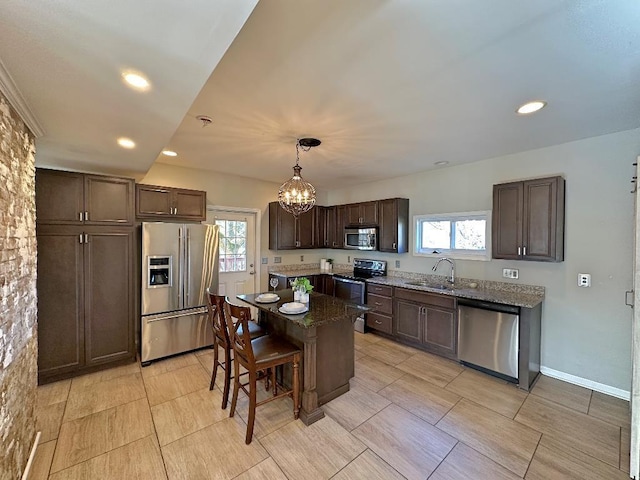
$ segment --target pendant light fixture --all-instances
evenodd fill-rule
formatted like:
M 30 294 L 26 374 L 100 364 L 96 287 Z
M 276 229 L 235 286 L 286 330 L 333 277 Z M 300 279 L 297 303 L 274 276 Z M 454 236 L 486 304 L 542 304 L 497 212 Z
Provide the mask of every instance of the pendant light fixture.
M 300 149 L 305 152 L 309 151 L 313 147 L 320 145 L 321 141 L 314 138 L 304 138 L 296 140 L 296 165 L 293 167 L 294 173 L 293 177 L 284 183 L 280 188 L 278 194 L 278 200 L 280 205 L 283 209 L 296 217 L 312 209 L 316 202 L 316 191 L 313 185 L 302 179 L 301 174 L 301 168 L 299 165 L 299 153 Z

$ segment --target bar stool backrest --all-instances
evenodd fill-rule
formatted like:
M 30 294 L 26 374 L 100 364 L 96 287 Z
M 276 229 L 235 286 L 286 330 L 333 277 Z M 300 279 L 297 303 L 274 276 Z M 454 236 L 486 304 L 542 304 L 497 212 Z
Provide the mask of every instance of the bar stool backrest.
M 251 336 L 248 324 L 251 318 L 251 308 L 235 305 L 225 301 L 224 303 L 225 315 L 232 347 L 234 350 L 237 359 L 249 366 L 255 368 L 255 359 L 251 343 Z

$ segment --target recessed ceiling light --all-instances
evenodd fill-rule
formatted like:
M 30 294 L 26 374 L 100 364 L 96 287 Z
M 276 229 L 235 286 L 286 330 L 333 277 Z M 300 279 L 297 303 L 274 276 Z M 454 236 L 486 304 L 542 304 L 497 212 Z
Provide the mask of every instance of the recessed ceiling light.
M 117 140 L 117 141 L 120 146 L 124 148 L 131 149 L 135 148 L 136 145 L 135 142 L 128 138 L 122 137 Z
M 546 106 L 546 102 L 542 101 L 531 101 L 520 106 L 516 111 L 519 114 L 528 114 L 536 112 Z
M 449 164 L 449 162 L 447 161 L 437 161 L 439 162 L 435 162 L 434 165 L 439 166 L 443 166 Z
M 145 91 L 150 88 L 150 83 L 147 78 L 140 74 L 135 72 L 127 71 L 122 73 L 123 80 L 130 86 L 136 90 Z
M 168 150 L 163 150 L 162 153 L 163 155 L 172 157 L 176 157 L 177 155 L 178 154 L 174 151 Z

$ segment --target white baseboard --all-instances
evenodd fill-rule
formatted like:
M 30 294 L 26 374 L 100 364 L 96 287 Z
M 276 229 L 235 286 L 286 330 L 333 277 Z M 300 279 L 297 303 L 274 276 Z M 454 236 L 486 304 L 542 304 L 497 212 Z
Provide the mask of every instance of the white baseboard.
M 30 471 L 36 452 L 39 442 L 41 434 L 42 432 L 38 431 L 32 448 L 30 454 L 28 461 L 22 476 L 20 480 L 27 480 L 29 475 Z
M 541 366 L 540 372 L 544 375 L 571 383 L 580 386 L 625 400 L 630 401 L 630 391 L 626 391 L 621 389 L 593 381 L 567 373 Z

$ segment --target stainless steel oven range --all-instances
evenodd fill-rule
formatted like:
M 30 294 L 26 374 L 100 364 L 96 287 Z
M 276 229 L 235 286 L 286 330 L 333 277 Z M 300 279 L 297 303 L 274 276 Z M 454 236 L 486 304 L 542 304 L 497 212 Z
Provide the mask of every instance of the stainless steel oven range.
M 385 276 L 387 272 L 387 261 L 357 258 L 353 261 L 353 272 L 346 273 L 334 274 L 334 296 L 346 300 L 361 304 L 366 304 L 366 279 L 381 276 Z M 354 327 L 356 331 L 363 333 L 365 322 L 364 317 L 358 317 L 355 322 Z

